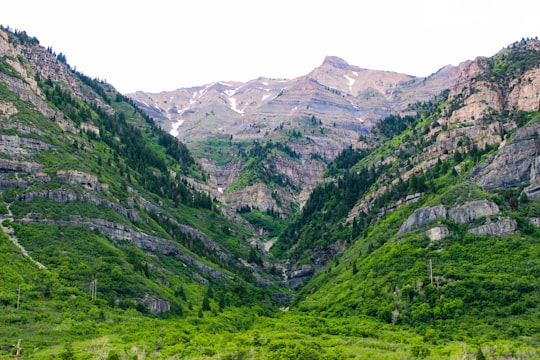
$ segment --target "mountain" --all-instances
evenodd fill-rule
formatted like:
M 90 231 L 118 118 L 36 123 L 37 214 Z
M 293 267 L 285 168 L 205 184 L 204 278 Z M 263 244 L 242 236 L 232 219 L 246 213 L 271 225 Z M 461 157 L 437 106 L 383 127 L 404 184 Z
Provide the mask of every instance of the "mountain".
M 427 101 L 452 85 L 467 61 L 457 67 L 447 66 L 427 78 L 420 78 L 391 72 L 368 70 L 352 65 L 337 57 L 327 57 L 323 64 L 306 75 L 291 80 L 261 78 L 244 83 L 236 82 L 218 82 L 198 87 L 181 89 L 154 94 L 141 92 L 128 95 L 163 128 L 168 130 L 186 144 L 197 160 L 209 174 L 209 190 L 216 198 L 235 209 L 252 208 L 286 217 L 294 213 L 303 205 L 314 185 L 322 180 L 325 167 L 345 148 L 365 146 L 358 138 L 367 134 L 376 122 L 392 113 L 405 111 L 409 105 L 418 101 Z
M 270 251 L 288 261 L 288 282 L 301 290 L 291 306 L 304 313 L 322 314 L 326 317 L 375 317 L 387 323 L 415 327 L 424 337 L 425 343 L 417 345 L 429 355 L 428 344 L 435 345 L 440 339 L 477 338 L 479 343 L 494 343 L 503 338 L 515 338 L 523 347 L 538 342 L 538 308 L 534 302 L 540 295 L 537 257 L 540 250 L 538 174 L 537 168 L 540 124 L 540 44 L 539 40 L 523 40 L 510 46 L 491 58 L 478 57 L 463 69 L 453 87 L 442 97 L 419 105 L 417 115 L 413 117 L 389 116 L 372 128 L 374 145 L 368 150 L 343 152 L 327 170 L 335 180 L 315 188 L 302 213 L 290 222 Z M 534 358 L 538 355 L 530 353 L 522 356 Z
M 205 315 L 228 308 L 256 303 L 266 310 L 277 305 L 272 296 L 283 292 L 279 276 L 270 273 L 272 265 L 254 243 L 255 234 L 226 219 L 208 194 L 197 190 L 185 179 L 202 182 L 207 175 L 196 163 L 186 147 L 175 138 L 162 130 L 130 100 L 105 83 L 91 79 L 71 68 L 63 55 L 41 47 L 38 40 L 23 33 L 0 29 L 0 38 L 0 211 L 2 219 L 1 245 L 3 252 L 0 298 L 3 324 L 21 323 L 20 331 L 27 332 L 30 325 L 41 328 L 42 333 L 32 337 L 34 347 L 53 345 L 46 337 L 63 323 L 74 321 L 74 327 L 84 328 L 99 317 L 112 319 L 115 309 L 165 316 Z M 0 337 L 3 344 L 13 341 L 14 331 L 3 325 Z
M 242 115 L 231 109 L 252 111 L 252 126 L 222 139 L 209 127 L 210 139 L 184 144 L 110 84 L 90 78 L 70 67 L 64 55 L 39 46 L 39 41 L 23 32 L 0 28 L 0 212 L 0 358 L 71 359 L 191 359 L 496 358 L 538 358 L 539 335 L 540 203 L 537 164 L 540 130 L 540 42 L 528 38 L 509 46 L 494 56 L 463 63 L 459 68 L 447 67 L 427 79 L 413 79 L 405 75 L 385 73 L 385 85 L 369 79 L 382 73 L 359 69 L 337 58 L 329 58 L 308 76 L 293 80 L 299 87 L 286 88 L 257 111 L 248 109 L 224 84 L 214 84 L 201 94 L 201 105 L 209 94 L 222 97 L 222 109 Z M 351 112 L 348 101 L 366 89 L 391 84 L 401 90 L 383 101 L 393 112 L 371 103 L 373 113 L 381 111 L 380 118 L 356 132 L 344 125 Z M 282 132 L 258 126 L 265 123 L 260 109 L 277 109 L 285 115 L 301 101 L 312 101 L 301 110 L 306 117 L 284 119 Z M 221 197 L 214 196 L 217 183 L 207 164 L 212 163 L 236 175 Z M 291 164 L 302 163 L 316 167 L 320 181 L 306 186 L 294 182 L 298 169 Z M 266 209 L 252 200 L 233 200 L 248 188 L 271 200 Z M 310 163 L 304 148 L 322 149 L 330 143 L 327 158 L 314 152 Z M 334 151 L 338 131 L 355 139 Z M 203 145 L 215 152 L 203 160 Z M 365 85 L 348 80 L 356 72 Z M 349 89 L 351 93 L 336 94 L 328 89 Z M 330 120 L 320 114 L 334 114 L 336 130 Z M 209 111 L 207 118 L 219 119 Z
M 428 102 L 416 104 L 417 116 L 392 115 L 379 122 L 372 130 L 373 141 L 370 149 L 366 150 L 343 152 L 328 169 L 327 173 L 342 175 L 336 182 L 327 184 L 314 190 L 303 212 L 281 236 L 274 248 L 276 255 L 286 251 L 288 260 L 303 258 L 303 262 L 314 263 L 305 251 L 307 247 L 315 251 L 314 259 L 326 258 L 318 252 L 335 254 L 340 252 L 344 238 L 343 234 L 330 235 L 335 225 L 344 222 L 370 223 L 402 205 L 419 201 L 426 190 L 434 191 L 437 181 L 434 173 L 452 166 L 457 174 L 467 174 L 472 179 L 479 179 L 478 184 L 490 190 L 495 190 L 528 185 L 526 194 L 533 195 L 535 186 L 529 182 L 536 177 L 529 172 L 535 168 L 536 149 L 534 143 L 527 149 L 506 144 L 511 141 L 511 135 L 530 120 L 539 109 L 538 64 L 538 41 L 530 41 L 504 50 L 492 58 L 480 57 L 465 65 L 456 82 L 448 91 Z M 460 165 L 467 154 L 473 157 L 474 163 Z M 480 164 L 487 154 L 492 154 L 497 148 L 499 152 Z M 529 135 L 520 137 L 534 136 L 534 129 L 524 130 Z M 319 212 L 327 212 L 322 220 Z M 342 239 L 333 243 L 332 237 Z M 334 197 L 332 205 L 326 201 Z M 302 232 L 300 228 L 305 226 L 307 232 Z M 315 227 L 323 230 L 319 231 L 312 232 Z

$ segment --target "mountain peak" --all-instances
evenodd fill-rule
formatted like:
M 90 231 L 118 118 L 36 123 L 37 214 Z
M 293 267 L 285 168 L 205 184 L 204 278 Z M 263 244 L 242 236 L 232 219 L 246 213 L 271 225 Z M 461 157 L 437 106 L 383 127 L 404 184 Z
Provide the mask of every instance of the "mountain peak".
M 323 65 L 330 65 L 336 68 L 343 69 L 347 69 L 350 65 L 344 60 L 343 59 L 336 56 L 326 56 L 324 60 Z

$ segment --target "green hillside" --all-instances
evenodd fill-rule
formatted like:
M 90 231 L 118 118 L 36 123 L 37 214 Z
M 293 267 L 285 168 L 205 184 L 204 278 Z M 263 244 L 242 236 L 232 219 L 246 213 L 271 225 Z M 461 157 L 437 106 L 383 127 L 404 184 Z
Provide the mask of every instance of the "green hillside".
M 302 209 L 291 209 L 296 215 L 288 220 L 278 213 L 249 208 L 229 209 L 206 193 L 207 176 L 182 143 L 158 127 L 152 119 L 106 82 L 90 78 L 70 67 L 64 55 L 40 47 L 38 39 L 2 28 L 0 34 L 0 209 L 2 228 L 0 235 L 0 358 L 34 359 L 279 359 L 540 358 L 540 229 L 540 197 L 536 192 L 536 150 L 540 136 L 540 112 L 524 100 L 511 104 L 514 88 L 538 85 L 538 41 L 521 41 L 483 64 L 483 75 L 470 79 L 464 92 L 449 90 L 429 102 L 411 105 L 407 114 L 395 114 L 381 121 L 369 136 L 363 137 L 361 151 L 352 147 L 343 151 L 326 170 L 328 180 L 316 187 Z M 237 183 L 245 186 L 263 180 L 274 187 L 294 187 L 289 178 L 279 177 L 266 160 L 277 155 L 294 161 L 298 155 L 284 142 L 248 143 L 240 155 L 223 143 L 223 153 L 241 156 L 246 165 Z M 480 117 L 462 119 L 471 103 L 492 106 Z M 269 252 L 263 250 L 257 228 L 267 229 L 276 240 Z M 498 110 L 484 94 L 497 88 L 508 99 Z M 305 276 L 298 282 L 294 274 L 303 269 Z
M 512 185 L 486 190 L 474 180 L 486 164 L 500 156 L 502 145 L 487 142 L 480 150 L 474 139 L 465 137 L 452 152 L 445 150 L 430 157 L 422 156 L 438 134 L 452 130 L 444 123 L 456 111 L 466 106 L 467 94 L 450 97 L 445 93 L 430 103 L 413 105 L 418 114 L 413 117 L 390 116 L 379 123 L 372 132 L 369 150 L 345 150 L 326 171 L 335 179 L 315 189 L 302 212 L 291 221 L 272 249 L 275 255 L 295 261 L 298 268 L 313 264 L 320 254 L 347 248 L 340 255 L 326 262 L 296 296 L 291 307 L 299 312 L 327 318 L 353 318 L 366 316 L 401 329 L 410 329 L 423 337 L 423 344 L 434 357 L 445 357 L 433 350 L 439 345 L 457 341 L 476 344 L 491 356 L 511 356 L 504 349 L 523 347 L 526 359 L 538 357 L 540 284 L 538 280 L 540 236 L 536 221 L 539 199 L 527 197 L 536 182 L 532 175 Z M 532 51 L 537 42 L 517 44 L 489 61 L 483 81 L 490 79 L 488 86 L 509 93 L 508 84 L 532 67 L 538 67 L 537 50 Z M 500 135 L 508 146 L 531 146 L 532 151 L 538 144 L 539 111 L 490 111 L 489 118 L 481 119 L 483 125 L 499 121 L 507 123 L 510 130 Z M 517 170 L 514 162 L 531 161 L 527 154 L 516 152 L 499 170 L 502 176 Z M 465 209 L 479 204 L 496 208 L 496 213 L 474 215 L 464 222 Z M 512 223 L 512 230 L 501 235 L 489 229 Z M 446 231 L 444 238 L 430 238 L 433 231 Z M 421 222 L 417 220 L 423 211 L 434 215 Z M 417 224 L 403 230 L 407 221 Z M 534 163 L 526 171 L 535 172 Z M 435 212 L 444 208 L 444 215 Z M 384 162 L 390 156 L 393 162 Z

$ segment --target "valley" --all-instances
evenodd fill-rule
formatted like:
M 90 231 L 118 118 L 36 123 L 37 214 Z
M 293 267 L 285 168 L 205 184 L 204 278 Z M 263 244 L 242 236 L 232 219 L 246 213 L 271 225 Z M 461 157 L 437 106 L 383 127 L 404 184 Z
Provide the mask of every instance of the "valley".
M 160 93 L 119 94 L 111 84 L 90 78 L 72 67 L 63 56 L 41 46 L 37 38 L 2 27 L 0 31 L 0 265 L 0 354 L 1 358 L 56 359 L 526 359 L 540 358 L 540 282 L 540 207 L 538 157 L 540 133 L 540 41 L 527 38 L 509 45 L 491 58 L 481 57 L 441 69 L 427 78 L 363 69 L 331 55 L 309 74 L 293 79 L 257 79 L 247 82 L 221 82 Z
M 427 78 L 418 78 L 403 74 L 365 69 L 352 65 L 337 57 L 328 56 L 319 67 L 304 76 L 293 79 L 275 79 L 261 78 L 244 83 L 232 82 L 218 82 L 198 87 L 152 94 L 140 92 L 128 95 L 163 128 L 175 134 L 189 149 L 208 173 L 213 196 L 235 208 L 250 207 L 264 211 L 273 210 L 288 217 L 302 207 L 315 184 L 323 180 L 324 169 L 343 150 L 349 147 L 360 148 L 368 145 L 358 139 L 367 134 L 376 122 L 393 113 L 406 111 L 408 106 L 418 101 L 426 101 L 452 85 L 467 61 L 457 67 L 447 66 Z M 251 173 L 254 144 L 260 144 L 265 149 L 272 145 L 280 146 L 275 150 L 270 149 L 261 154 L 265 157 L 254 161 L 272 172 L 273 177 L 261 177 L 259 172 Z

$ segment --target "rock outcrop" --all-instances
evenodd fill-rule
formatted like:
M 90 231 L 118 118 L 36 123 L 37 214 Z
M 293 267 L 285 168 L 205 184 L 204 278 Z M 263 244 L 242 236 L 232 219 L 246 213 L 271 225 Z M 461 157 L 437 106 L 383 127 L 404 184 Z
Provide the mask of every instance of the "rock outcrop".
M 438 218 L 446 219 L 447 215 L 447 209 L 442 204 L 437 206 L 427 207 L 416 209 L 412 215 L 403 223 L 399 230 L 398 234 L 402 234 L 410 230 L 410 229 L 420 227 Z
M 12 136 L 10 135 L 0 135 L 0 152 L 5 153 L 9 155 L 15 159 L 26 158 L 32 155 L 36 152 L 50 149 L 51 145 L 39 140 L 30 138 L 21 137 L 16 135 Z
M 170 301 L 159 299 L 150 298 L 146 298 L 142 300 L 142 303 L 147 307 L 149 311 L 155 314 L 163 313 L 165 312 L 169 312 L 171 308 L 171 305 Z
M 496 204 L 490 201 L 486 200 L 480 200 L 476 201 L 473 201 L 451 208 L 448 213 L 450 219 L 456 223 L 472 223 L 473 221 L 482 217 L 487 217 L 493 215 L 499 214 L 500 210 Z
M 470 177 L 479 185 L 488 190 L 511 188 L 515 188 L 525 183 L 540 180 L 540 167 L 536 165 L 540 163 L 540 123 L 536 123 L 518 130 L 511 138 L 510 143 L 504 146 L 497 154 L 490 157 L 483 163 L 478 166 L 471 172 Z
M 136 230 L 127 225 L 111 222 L 101 219 L 85 219 L 75 216 L 70 221 L 62 220 L 55 220 L 35 218 L 29 219 L 28 218 L 15 220 L 17 222 L 22 224 L 33 223 L 37 223 L 51 225 L 67 225 L 85 227 L 91 230 L 98 230 L 112 239 L 116 241 L 128 241 L 139 248 L 147 252 L 170 256 L 178 259 L 199 269 L 203 274 L 207 274 L 217 279 L 231 279 L 231 276 L 217 270 L 197 259 L 179 249 L 178 245 L 174 241 L 146 234 Z
M 79 192 L 68 189 L 57 189 L 55 190 L 32 191 L 15 196 L 15 201 L 31 201 L 35 198 L 38 197 L 46 198 L 52 201 L 63 203 L 70 201 L 81 201 L 88 202 L 94 205 L 107 207 L 124 216 L 131 221 L 144 222 L 148 221 L 140 215 L 136 209 L 128 209 L 109 200 L 101 198 L 89 192 Z
M 416 209 L 412 215 L 403 223 L 399 230 L 398 234 L 402 234 L 412 229 L 421 227 L 437 219 L 449 219 L 456 223 L 467 224 L 472 224 L 476 219 L 487 218 L 500 214 L 500 210 L 495 203 L 487 200 L 475 200 L 448 209 L 442 205 L 427 207 Z M 507 235 L 514 232 L 517 228 L 517 222 L 514 226 L 512 222 L 502 221 L 496 225 L 489 223 L 484 227 L 475 228 L 474 233 L 492 233 L 493 235 L 502 234 Z M 440 240 L 449 235 L 448 229 L 444 226 L 438 226 L 427 230 L 426 235 L 432 240 Z
M 229 261 L 233 260 L 232 256 L 228 253 L 217 243 L 201 231 L 189 226 L 179 223 L 172 219 L 168 220 L 177 226 L 179 230 L 201 241 L 207 248 L 212 250 L 216 252 L 219 257 L 224 260 Z
M 289 286 L 294 289 L 297 289 L 303 286 L 311 277 L 315 272 L 315 268 L 309 264 L 304 264 L 299 267 L 291 271 L 289 275 L 286 277 L 286 281 Z
M 43 167 L 43 165 L 38 163 L 25 161 L 20 161 L 4 159 L 0 159 L 0 172 L 11 171 L 16 172 L 20 172 L 32 174 L 38 173 Z
M 524 73 L 520 78 L 518 78 L 511 82 L 509 86 L 511 90 L 506 99 L 508 108 L 515 109 L 520 109 L 529 112 L 540 111 L 540 82 L 536 80 L 540 78 L 540 68 L 534 68 Z M 538 51 L 540 51 L 540 46 L 538 46 Z
M 19 188 L 22 189 L 28 187 L 28 182 L 23 180 L 9 179 L 0 179 L 0 190 L 7 189 L 11 189 L 9 188 L 15 189 Z
M 513 234 L 517 231 L 517 222 L 512 219 L 503 219 L 496 222 L 490 222 L 475 228 L 470 229 L 468 232 L 475 234 L 484 235 L 505 236 Z
M 76 170 L 59 170 L 56 174 L 57 177 L 65 182 L 77 185 L 81 185 L 88 189 L 97 191 L 100 189 L 98 180 L 97 176 L 80 171 Z
M 527 197 L 528 200 L 539 200 L 540 198 L 540 182 L 536 181 L 534 183 L 524 188 L 523 192 Z

